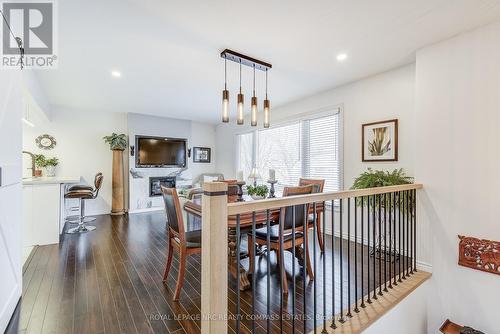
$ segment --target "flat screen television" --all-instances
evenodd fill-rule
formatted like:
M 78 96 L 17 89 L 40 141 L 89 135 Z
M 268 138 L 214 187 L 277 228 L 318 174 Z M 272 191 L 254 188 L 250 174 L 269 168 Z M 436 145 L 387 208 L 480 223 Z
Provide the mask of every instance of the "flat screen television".
M 143 136 L 136 136 L 135 141 L 136 139 L 136 168 L 150 168 L 173 167 L 187 167 L 187 140 L 174 138 Z

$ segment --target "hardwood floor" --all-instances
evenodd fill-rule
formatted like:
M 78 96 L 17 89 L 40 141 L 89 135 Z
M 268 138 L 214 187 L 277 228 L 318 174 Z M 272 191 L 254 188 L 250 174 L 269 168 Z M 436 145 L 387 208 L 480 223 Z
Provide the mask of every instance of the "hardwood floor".
M 201 259 L 199 255 L 189 257 L 184 285 L 179 302 L 172 301 L 179 259 L 175 255 L 168 281 L 163 285 L 162 277 L 166 256 L 167 242 L 164 215 L 159 213 L 132 215 L 128 217 L 99 216 L 94 224 L 98 230 L 82 235 L 65 235 L 61 244 L 38 247 L 23 272 L 23 296 L 6 333 L 200 333 L 200 277 Z M 322 323 L 323 307 L 323 258 L 317 245 L 317 265 L 315 282 L 308 280 L 304 291 L 300 267 L 296 264 L 296 314 L 299 318 L 303 314 L 304 292 L 306 296 L 307 314 L 312 314 L 313 307 L 314 283 L 317 290 L 316 306 L 318 314 L 317 326 Z M 267 320 L 259 316 L 266 315 L 267 303 L 266 255 L 256 259 L 257 277 L 255 309 L 256 308 L 256 333 L 266 333 Z M 332 264 L 331 237 L 326 237 L 326 275 L 325 284 L 326 300 L 325 307 L 327 317 L 333 313 L 332 295 L 335 290 L 336 313 L 340 311 L 339 302 L 340 294 L 339 257 L 336 251 L 336 285 L 332 287 Z M 279 319 L 280 307 L 279 276 L 275 254 L 271 253 L 271 313 Z M 250 333 L 252 326 L 252 290 L 241 292 L 241 332 Z M 291 253 L 285 254 L 290 293 L 284 304 L 284 315 L 292 315 Z M 230 278 L 229 309 L 234 315 L 236 306 L 235 282 Z M 287 316 L 287 320 L 283 321 L 283 332 L 292 333 L 292 316 Z M 354 281 L 354 242 L 351 246 L 351 280 Z M 271 333 L 280 333 L 280 320 L 271 322 Z M 344 294 L 347 295 L 347 264 L 345 260 L 344 265 Z M 303 332 L 303 322 L 301 318 L 295 322 L 296 333 Z M 313 329 L 313 319 L 307 319 L 307 330 Z M 234 334 L 235 321 L 231 319 L 229 332 Z M 354 303 L 354 289 L 351 289 L 351 299 Z M 367 274 L 365 268 L 364 279 L 366 290 Z M 348 242 L 344 242 L 344 258 Z M 367 260 L 367 248 L 365 247 L 365 264 Z M 248 259 L 243 259 L 243 264 L 248 265 Z M 358 269 L 358 280 L 362 275 Z M 348 302 L 344 296 L 344 306 Z

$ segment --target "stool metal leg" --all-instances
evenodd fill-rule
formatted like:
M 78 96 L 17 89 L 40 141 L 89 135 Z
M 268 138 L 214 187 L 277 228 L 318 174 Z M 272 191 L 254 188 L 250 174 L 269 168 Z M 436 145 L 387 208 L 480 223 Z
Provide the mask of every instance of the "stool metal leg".
M 77 227 L 69 229 L 66 233 L 71 234 L 83 233 L 95 230 L 97 228 L 94 226 L 89 226 L 85 225 L 85 200 L 81 198 L 81 206 L 80 219 Z

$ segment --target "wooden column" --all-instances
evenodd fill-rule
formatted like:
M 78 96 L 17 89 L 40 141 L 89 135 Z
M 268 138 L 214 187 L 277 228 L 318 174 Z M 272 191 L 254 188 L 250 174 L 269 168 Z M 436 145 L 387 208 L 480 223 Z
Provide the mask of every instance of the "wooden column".
M 203 185 L 204 193 L 202 199 L 202 265 L 201 288 L 201 334 L 227 334 L 227 329 L 228 295 L 227 297 L 228 285 L 228 252 L 227 239 L 228 235 L 227 228 L 227 184 L 220 182 L 208 182 Z
M 125 214 L 124 199 L 124 179 L 123 156 L 123 150 L 113 150 L 113 160 L 112 191 L 112 206 L 111 215 L 121 215 Z

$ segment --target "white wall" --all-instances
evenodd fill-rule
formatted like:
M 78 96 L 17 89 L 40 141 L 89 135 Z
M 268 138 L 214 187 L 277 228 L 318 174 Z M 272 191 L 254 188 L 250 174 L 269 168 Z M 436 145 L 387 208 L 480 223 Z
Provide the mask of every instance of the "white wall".
M 11 70 L 3 70 L 0 76 L 0 143 L 0 166 L 1 170 L 0 199 L 0 268 L 2 273 L 0 277 L 0 332 L 4 332 L 19 299 L 21 295 L 22 286 L 21 237 L 22 211 L 21 178 L 21 166 L 22 132 L 21 119 L 23 110 L 21 76 L 19 71 Z
M 57 156 L 60 161 L 57 171 L 57 176 L 81 176 L 86 183 L 93 185 L 94 177 L 97 172 L 103 172 L 104 180 L 98 199 L 87 202 L 86 210 L 88 215 L 102 214 L 109 213 L 111 208 L 112 191 L 111 187 L 112 179 L 112 154 L 108 144 L 104 143 L 102 137 L 113 133 L 127 133 L 127 121 L 126 114 L 122 113 L 98 112 L 91 112 L 83 110 L 73 110 L 59 107 L 51 109 L 50 116 L 50 121 L 37 118 L 36 126 L 32 128 L 24 126 L 23 135 L 23 149 L 37 154 L 42 153 L 48 157 Z M 35 137 L 46 133 L 53 136 L 57 140 L 57 145 L 53 150 L 45 151 L 38 148 L 35 143 Z
M 179 176 L 186 180 L 182 181 L 179 177 L 176 183 L 181 184 L 191 185 L 192 179 L 202 173 L 210 173 L 215 172 L 216 159 L 215 144 L 215 126 L 210 124 L 202 123 L 191 121 L 152 116 L 130 113 L 128 116 L 128 125 L 129 141 L 135 145 L 135 135 L 141 135 L 160 136 L 176 138 L 183 138 L 187 139 L 189 148 L 196 146 L 209 147 L 212 149 L 211 156 L 211 163 L 194 163 L 192 157 L 188 158 L 187 169 Z M 131 212 L 141 211 L 147 209 L 154 209 L 163 208 L 162 197 L 149 197 L 149 177 L 154 176 L 167 176 L 170 174 L 178 172 L 180 168 L 135 168 L 135 157 L 129 155 L 129 163 L 130 167 L 140 174 L 142 178 L 134 178 L 130 175 L 130 208 Z
M 500 180 L 498 174 L 500 162 L 500 132 L 498 128 L 500 121 L 500 22 L 425 48 L 417 53 L 416 78 L 416 128 L 422 135 L 417 135 L 415 167 L 416 179 L 425 185 L 421 194 L 419 224 L 425 227 L 430 238 L 428 253 L 433 265 L 432 290 L 429 296 L 429 333 L 436 333 L 441 323 L 448 317 L 455 322 L 469 325 L 488 333 L 499 333 L 499 309 L 500 283 L 499 276 L 458 266 L 458 234 L 500 241 L 500 226 L 498 215 Z
M 352 185 L 354 178 L 369 167 L 381 169 L 405 168 L 409 174 L 413 175 L 415 139 L 414 112 L 414 76 L 415 68 L 413 64 L 371 77 L 300 100 L 272 110 L 271 119 L 272 124 L 277 124 L 281 121 L 295 117 L 300 114 L 324 111 L 338 105 L 343 105 L 344 133 L 344 188 L 348 188 Z M 395 163 L 389 162 L 365 163 L 361 162 L 361 124 L 365 123 L 395 118 L 399 119 L 399 161 Z M 217 129 L 217 135 L 216 145 L 218 149 L 218 159 L 217 170 L 228 176 L 235 176 L 236 170 L 236 133 L 250 129 L 247 121 L 245 127 L 235 125 L 234 114 L 231 124 L 218 124 Z
M 402 334 L 421 334 L 427 332 L 427 301 L 428 295 L 431 291 L 429 287 L 429 281 L 426 281 L 408 296 L 405 298 L 392 309 L 369 327 L 362 333 L 367 334 Z

